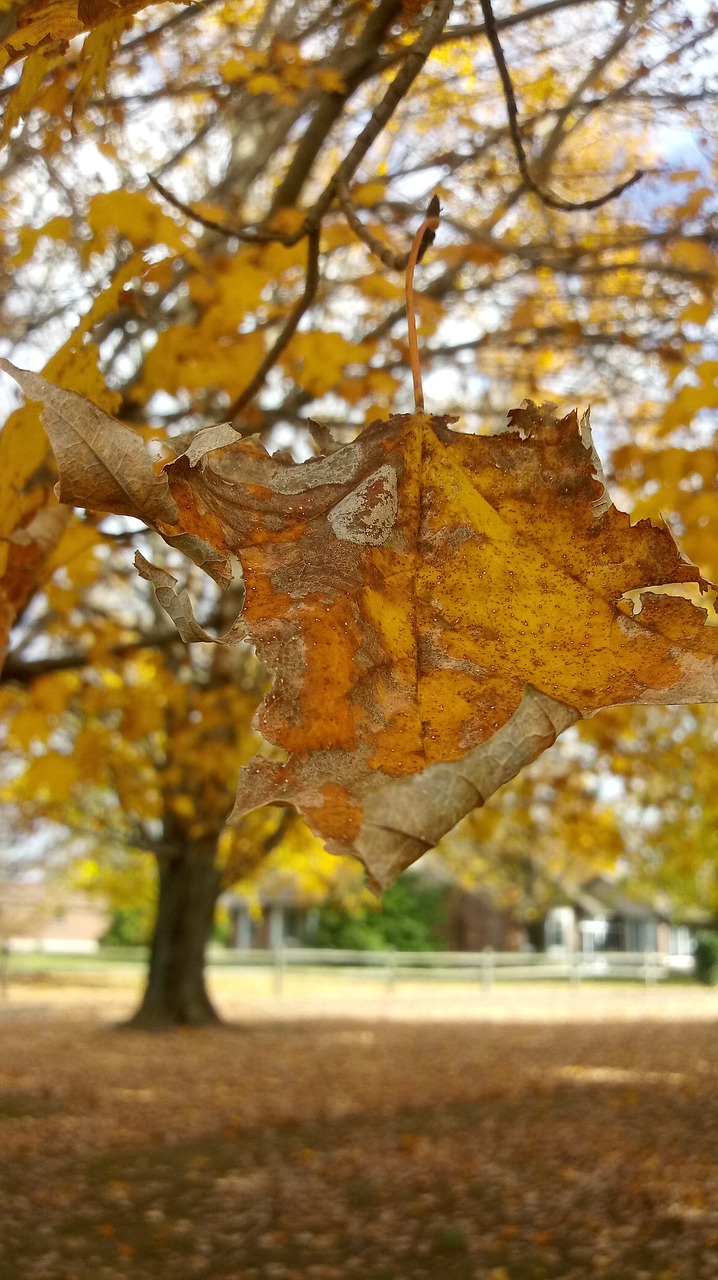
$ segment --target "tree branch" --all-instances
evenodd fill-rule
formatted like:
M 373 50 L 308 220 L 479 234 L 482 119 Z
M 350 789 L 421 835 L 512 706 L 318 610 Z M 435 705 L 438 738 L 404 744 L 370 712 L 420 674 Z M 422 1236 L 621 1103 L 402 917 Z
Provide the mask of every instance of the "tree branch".
M 360 219 L 355 208 L 352 204 L 348 190 L 345 184 L 341 184 L 337 189 L 337 198 L 347 222 L 357 238 L 363 242 L 372 254 L 382 262 L 388 269 L 405 272 L 409 258 L 409 252 L 397 254 L 375 237 L 364 225 Z
M 423 68 L 448 20 L 454 0 L 436 0 L 432 13 L 421 34 L 409 49 L 401 68 L 367 123 L 311 210 L 307 220 L 310 225 L 316 225 L 330 206 L 336 195 L 337 190 L 351 181 L 359 165 L 375 140 L 381 133 Z
M 541 3 L 494 20 L 497 30 L 506 30 L 534 19 L 543 17 L 567 8 L 575 8 L 588 4 L 594 3 L 594 0 L 547 0 Z M 458 24 L 440 35 L 435 44 L 440 45 L 468 39 L 473 39 L 486 34 L 486 27 L 484 23 L 473 23 L 469 24 Z M 371 72 L 379 72 L 403 60 L 406 55 L 406 49 L 400 49 L 394 53 L 378 58 Z
M 518 108 L 514 88 L 500 41 L 490 0 L 480 0 L 485 23 L 486 32 L 492 51 L 501 82 L 507 109 L 510 132 L 520 174 L 526 188 L 534 193 L 545 206 L 563 212 L 585 211 L 596 209 L 619 196 L 644 176 L 644 170 L 637 170 L 632 176 L 599 197 L 577 202 L 564 200 L 545 190 L 532 175 L 529 169 L 518 118 Z
M 320 227 L 309 231 L 307 247 L 307 265 L 304 291 L 287 318 L 284 325 L 277 338 L 248 385 L 235 401 L 230 410 L 230 417 L 234 426 L 234 420 L 263 386 L 268 374 L 286 348 L 295 332 L 302 317 L 312 303 L 317 291 L 319 278 Z
M 28 684 L 38 677 L 58 671 L 75 670 L 92 664 L 94 660 L 91 650 L 79 650 L 72 652 L 35 659 L 22 659 L 19 654 L 9 654 L 0 675 L 0 684 L 12 682 L 22 684 Z M 174 627 L 170 630 L 165 627 L 160 627 L 146 633 L 136 640 L 120 643 L 105 650 L 105 655 L 121 657 L 141 649 L 150 648 L 163 648 L 180 640 L 179 634 Z
M 172 193 L 153 175 L 147 174 L 150 183 L 166 201 L 185 215 L 208 230 L 218 233 L 228 239 L 235 239 L 252 244 L 280 243 L 288 247 L 293 246 L 308 233 L 303 225 L 297 232 L 289 233 L 278 231 L 264 231 L 254 228 L 237 227 L 218 222 L 201 214 L 191 206 L 182 201 Z
M 341 114 L 348 99 L 365 78 L 386 33 L 401 11 L 401 0 L 381 0 L 376 9 L 371 12 L 357 42 L 349 51 L 349 60 L 343 65 L 336 66 L 343 78 L 346 90 L 342 93 L 328 92 L 322 95 L 306 130 L 298 144 L 291 162 L 273 197 L 269 216 L 282 208 L 295 205 L 310 174 L 313 165 L 332 127 Z M 314 220 L 317 224 L 323 215 L 323 209 Z

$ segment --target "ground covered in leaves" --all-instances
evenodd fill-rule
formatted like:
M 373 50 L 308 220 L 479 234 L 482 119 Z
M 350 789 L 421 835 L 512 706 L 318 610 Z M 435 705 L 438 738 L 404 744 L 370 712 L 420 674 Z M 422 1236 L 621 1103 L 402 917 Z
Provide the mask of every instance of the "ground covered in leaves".
M 293 1016 L 291 992 L 267 1000 L 262 1017 L 256 999 L 250 1017 L 225 1029 L 157 1037 L 113 1030 L 103 1015 L 102 992 L 74 1004 L 16 986 L 0 1015 L 0 1275 L 3 1280 L 149 1280 L 200 1276 L 226 1280 L 514 1280 L 714 1280 L 718 1274 L 718 993 L 668 992 L 597 988 L 464 992 L 465 1019 L 424 1020 L 408 1014 L 400 992 L 378 997 L 374 1019 L 351 1017 L 351 986 L 344 986 L 344 1016 Z M 424 999 L 434 1005 L 441 993 L 433 987 Z

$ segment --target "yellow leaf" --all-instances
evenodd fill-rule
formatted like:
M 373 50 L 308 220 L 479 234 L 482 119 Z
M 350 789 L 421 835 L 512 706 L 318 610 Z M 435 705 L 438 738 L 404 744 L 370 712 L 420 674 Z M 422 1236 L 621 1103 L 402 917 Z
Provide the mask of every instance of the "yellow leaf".
M 371 208 L 382 202 L 386 197 L 386 188 L 384 183 L 380 182 L 367 182 L 354 187 L 351 192 L 352 202 L 360 207 L 367 208 Z
M 237 58 L 233 57 L 226 60 L 220 67 L 220 74 L 223 80 L 228 83 L 232 83 L 238 79 L 247 79 L 251 74 L 251 69 L 247 66 L 245 62 Z
M 699 301 L 691 303 L 687 309 L 683 312 L 682 316 L 683 322 L 701 325 L 706 324 L 713 314 L 714 306 L 712 297 L 705 297 Z
M 170 805 L 173 811 L 181 817 L 193 817 L 196 811 L 196 806 L 191 796 L 187 795 L 180 795 L 171 798 Z
M 176 325 L 159 335 L 156 345 L 149 351 L 143 366 L 142 382 L 132 390 L 132 399 L 141 404 L 159 389 L 172 394 L 180 389 L 199 390 L 209 387 L 220 388 L 235 397 L 250 381 L 264 354 L 263 335 L 258 331 L 236 336 L 234 340 L 220 346 L 202 327 Z
M 247 82 L 247 88 L 249 92 L 255 95 L 272 94 L 279 92 L 282 88 L 282 81 L 275 75 L 264 73 L 251 77 Z
M 64 51 L 64 47 L 84 30 L 95 28 L 109 20 L 114 21 L 129 17 L 153 0 L 2 0 L 0 11 L 4 15 L 0 40 L 0 69 L 34 51 L 41 49 L 50 57 L 59 57 Z
M 51 726 L 46 715 L 41 710 L 31 707 L 27 707 L 12 717 L 8 726 L 9 744 L 26 752 L 33 742 L 45 742 L 51 730 Z
M 86 522 L 75 519 L 67 528 L 47 560 L 45 569 L 48 574 L 61 567 L 67 568 L 73 581 L 78 585 L 78 561 L 87 562 L 87 554 L 104 541 L 98 530 Z M 92 581 L 96 577 L 98 565 L 94 557 L 90 557 L 92 561 L 91 577 L 84 581 Z M 84 571 L 79 569 L 80 581 L 82 581 Z
M 372 274 L 364 278 L 359 283 L 362 293 L 368 296 L 395 301 L 404 296 L 404 287 L 394 280 L 373 271 Z
M 26 225 L 19 228 L 18 235 L 19 247 L 9 260 L 11 266 L 17 268 L 21 266 L 32 257 L 39 241 L 44 238 L 56 240 L 69 240 L 72 233 L 72 223 L 70 218 L 58 215 L 39 227 L 35 228 Z
M 346 367 L 352 363 L 364 363 L 372 353 L 372 347 L 368 344 L 351 343 L 338 333 L 313 331 L 297 333 L 283 359 L 285 365 L 303 388 L 313 396 L 318 397 L 336 387 L 342 380 Z
M 713 194 L 711 188 L 703 187 L 692 192 L 684 202 L 684 203 L 675 210 L 674 216 L 676 220 L 680 219 L 685 220 L 695 217 L 702 208 L 705 200 Z
M 181 229 L 175 221 L 161 210 L 159 206 L 143 192 L 132 192 L 120 189 L 115 191 L 98 193 L 91 199 L 88 211 L 88 224 L 93 233 L 92 249 L 97 252 L 103 252 L 110 238 L 116 236 L 124 237 L 137 249 L 152 247 L 163 244 L 181 254 L 187 251 L 188 243 Z
M 324 91 L 332 93 L 343 94 L 346 92 L 346 85 L 344 80 L 340 73 L 336 70 L 331 68 L 317 70 L 314 74 L 316 82 Z
M 390 415 L 390 409 L 385 405 L 377 403 L 372 403 L 366 410 L 364 416 L 364 421 L 366 425 L 379 421 L 387 421 Z
M 679 265 L 697 271 L 703 271 L 715 276 L 717 260 L 716 256 L 708 245 L 697 241 L 686 241 L 679 241 L 670 247 L 669 252 L 671 259 Z
M 126 15 L 122 15 L 101 23 L 86 38 L 81 55 L 81 75 L 73 94 L 72 104 L 74 113 L 83 106 L 92 93 L 102 93 L 105 89 L 110 61 L 119 45 L 122 36 L 132 23 L 132 18 Z
M 5 107 L 0 136 L 0 147 L 6 144 L 14 127 L 32 106 L 41 86 L 49 72 L 58 64 L 59 58 L 56 54 L 46 51 L 30 54 L 26 61 L 18 83 L 12 91 Z
M 30 761 L 18 785 L 21 798 L 31 798 L 35 796 L 41 799 L 63 801 L 68 799 L 73 788 L 80 778 L 80 774 L 73 758 L 53 751 Z

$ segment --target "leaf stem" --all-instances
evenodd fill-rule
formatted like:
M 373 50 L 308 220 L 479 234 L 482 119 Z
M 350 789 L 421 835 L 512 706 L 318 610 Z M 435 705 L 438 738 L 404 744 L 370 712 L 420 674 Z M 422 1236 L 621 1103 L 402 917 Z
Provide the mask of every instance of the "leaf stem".
M 414 296 L 414 273 L 417 263 L 421 261 L 427 249 L 434 240 L 440 217 L 440 206 L 438 198 L 435 194 L 430 200 L 426 215 L 415 236 L 410 250 L 406 273 L 406 309 L 409 345 L 409 358 L 413 381 L 415 412 L 424 412 L 424 401 L 416 326 Z

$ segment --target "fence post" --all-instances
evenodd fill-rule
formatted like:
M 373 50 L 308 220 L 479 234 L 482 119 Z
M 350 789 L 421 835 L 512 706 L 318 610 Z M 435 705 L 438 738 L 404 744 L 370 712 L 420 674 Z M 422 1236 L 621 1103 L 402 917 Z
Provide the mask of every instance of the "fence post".
M 395 989 L 397 977 L 397 957 L 395 948 L 390 948 L 386 950 L 385 975 L 385 988 L 388 993 L 392 993 Z
M 487 991 L 492 989 L 494 980 L 494 973 L 495 969 L 494 958 L 494 949 L 490 946 L 485 946 L 482 951 L 481 966 L 481 978 L 482 988 Z

